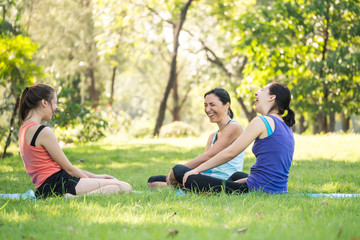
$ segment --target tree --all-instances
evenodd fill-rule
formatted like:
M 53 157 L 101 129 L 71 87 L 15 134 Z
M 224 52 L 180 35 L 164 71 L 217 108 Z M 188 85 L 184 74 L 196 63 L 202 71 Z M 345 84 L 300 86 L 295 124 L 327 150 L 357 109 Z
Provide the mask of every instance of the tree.
M 36 76 L 40 76 L 42 72 L 41 68 L 32 62 L 32 57 L 37 49 L 37 45 L 31 42 L 31 40 L 27 37 L 22 36 L 20 33 L 22 30 L 18 22 L 20 12 L 13 1 L 7 1 L 1 5 L 2 9 L 2 17 L 0 27 L 1 32 L 0 45 L 0 86 L 10 90 L 5 91 L 4 104 L 0 109 L 2 116 L 6 111 L 11 111 L 10 121 L 8 129 L 9 131 L 6 138 L 2 157 L 5 157 L 7 148 L 10 144 L 15 126 L 15 121 L 19 104 L 21 91 L 28 85 L 31 84 Z M 16 11 L 16 17 L 7 15 L 7 12 L 12 12 L 8 10 Z M 1 130 L 1 139 L 3 134 Z
M 78 0 L 74 1 L 70 0 L 59 1 L 39 0 L 24 1 L 22 22 L 26 22 L 26 25 L 29 30 L 28 34 L 32 40 L 40 44 L 38 52 L 34 59 L 36 63 L 44 67 L 47 77 L 44 81 L 54 86 L 58 85 L 59 79 L 63 78 L 69 81 L 77 80 L 80 75 L 80 87 L 81 103 L 87 100 L 92 102 L 95 107 L 99 103 L 100 93 L 103 86 L 99 76 L 99 69 L 101 65 L 95 39 L 98 34 L 98 30 L 94 25 L 94 8 L 92 0 Z
M 359 89 L 359 67 L 357 63 L 359 58 L 359 43 L 360 29 L 358 25 L 360 8 L 358 1 L 342 1 L 338 3 L 332 0 L 318 1 L 274 1 L 265 6 L 257 6 L 254 10 L 238 18 L 235 25 L 240 30 L 238 36 L 241 40 L 237 46 L 238 51 L 246 51 L 249 58 L 249 63 L 247 71 L 266 72 L 268 77 L 282 81 L 288 84 L 292 90 L 294 98 L 294 105 L 297 111 L 303 114 L 307 113 L 313 121 L 319 124 L 319 131 L 328 132 L 329 119 L 335 120 L 332 114 L 344 112 L 350 113 L 359 112 L 359 99 L 357 93 Z
M 96 37 L 97 46 L 99 50 L 99 54 L 102 61 L 109 64 L 112 72 L 110 84 L 110 90 L 109 105 L 113 106 L 114 100 L 116 73 L 120 73 L 126 69 L 134 59 L 134 49 L 140 40 L 140 34 L 138 30 L 139 25 L 136 21 L 142 16 L 139 16 L 139 10 L 137 6 L 128 1 L 107 1 L 99 0 L 95 2 L 94 12 L 95 20 L 95 26 L 99 28 L 99 33 Z
M 154 136 L 158 135 L 164 119 L 166 107 L 167 100 L 170 93 L 170 91 L 173 87 L 175 79 L 176 79 L 177 63 L 177 57 L 179 45 L 179 38 L 184 22 L 185 22 L 187 13 L 190 6 L 192 2 L 192 0 L 188 0 L 186 4 L 181 7 L 180 13 L 179 22 L 173 24 L 173 47 L 171 55 L 171 65 L 168 82 L 162 99 L 160 105 L 157 118 L 155 127 L 153 133 Z
M 209 1 L 202 8 L 198 10 L 198 14 L 194 18 L 199 19 L 197 24 L 201 25 L 201 33 L 193 34 L 193 37 L 199 41 L 201 45 L 201 51 L 204 51 L 206 59 L 222 71 L 222 76 L 228 78 L 226 86 L 233 91 L 240 106 L 242 111 L 249 122 L 257 115 L 253 108 L 252 104 L 254 99 L 250 89 L 242 87 L 247 82 L 247 77 L 244 70 L 248 61 L 248 58 L 245 53 L 237 50 L 234 39 L 236 39 L 238 29 L 233 30 L 234 21 L 239 15 L 244 14 L 254 5 L 254 2 L 244 1 L 229 1 L 220 0 L 218 1 Z M 211 3 L 212 7 L 208 7 Z

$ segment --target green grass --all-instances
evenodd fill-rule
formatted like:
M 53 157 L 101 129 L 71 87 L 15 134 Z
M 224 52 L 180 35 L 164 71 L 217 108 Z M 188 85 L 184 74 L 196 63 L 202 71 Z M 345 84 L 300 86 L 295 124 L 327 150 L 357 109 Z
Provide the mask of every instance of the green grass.
M 300 193 L 360 193 L 360 150 L 358 146 L 360 135 L 326 135 L 322 136 L 296 136 L 296 149 L 289 180 L 289 195 L 271 195 L 260 193 L 252 193 L 240 196 L 223 194 L 215 195 L 200 195 L 189 193 L 179 196 L 175 195 L 176 190 L 166 189 L 151 191 L 146 186 L 148 176 L 167 173 L 173 165 L 187 161 L 203 151 L 206 139 L 200 138 L 139 140 L 121 141 L 115 138 L 108 139 L 97 144 L 65 148 L 65 153 L 76 166 L 97 173 L 108 173 L 130 183 L 134 190 L 143 192 L 130 195 L 86 196 L 75 199 L 54 198 L 43 200 L 16 200 L 0 199 L 0 239 L 183 239 L 354 239 L 360 239 L 360 198 L 344 198 L 340 199 L 316 198 L 294 195 Z M 13 149 L 13 155 L 1 160 L 0 169 L 0 193 L 9 193 L 24 192 L 35 187 L 26 173 L 18 153 Z M 244 171 L 248 172 L 255 160 L 249 147 L 246 153 Z M 76 162 L 83 157 L 85 162 Z M 245 228 L 244 232 L 236 231 Z M 175 230 L 179 233 L 171 234 Z

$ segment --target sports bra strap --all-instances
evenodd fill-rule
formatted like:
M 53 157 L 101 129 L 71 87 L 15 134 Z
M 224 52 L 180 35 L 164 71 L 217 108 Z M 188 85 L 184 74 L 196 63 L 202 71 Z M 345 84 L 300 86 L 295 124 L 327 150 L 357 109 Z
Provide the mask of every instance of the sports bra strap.
M 267 119 L 263 116 L 258 116 L 261 118 L 265 125 L 267 130 L 268 136 L 272 135 L 273 133 L 273 131 Z
M 42 129 L 46 127 L 45 125 L 41 125 L 36 131 L 34 135 L 30 144 L 30 145 L 35 147 L 35 142 L 37 138 L 39 133 L 40 133 Z

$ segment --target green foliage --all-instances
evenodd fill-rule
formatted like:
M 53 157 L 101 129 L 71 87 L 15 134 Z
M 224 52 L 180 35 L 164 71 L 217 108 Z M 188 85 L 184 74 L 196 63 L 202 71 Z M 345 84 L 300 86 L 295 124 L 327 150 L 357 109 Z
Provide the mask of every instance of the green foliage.
M 159 137 L 165 138 L 180 137 L 196 136 L 198 135 L 194 129 L 194 127 L 184 122 L 179 121 L 175 121 L 175 122 L 170 123 L 163 126 L 160 131 Z
M 312 120 L 317 113 L 342 112 L 347 116 L 360 113 L 359 43 L 359 2 L 354 0 L 344 1 L 329 0 L 299 1 L 272 1 L 214 0 L 192 2 L 181 36 L 181 42 L 178 55 L 178 76 L 180 102 L 189 88 L 191 92 L 182 110 L 181 120 L 193 124 L 199 124 L 202 115 L 198 113 L 198 99 L 209 86 L 222 86 L 232 93 L 234 89 L 248 109 L 252 106 L 255 90 L 273 80 L 284 82 L 292 89 L 293 102 L 297 115 L 301 114 Z M 128 114 L 133 118 L 144 119 L 148 122 L 153 121 L 168 77 L 169 51 L 172 47 L 173 24 L 179 21 L 179 11 L 185 4 L 186 0 L 160 0 L 118 1 L 114 0 L 76 1 L 71 0 L 55 1 L 50 0 L 32 1 L 4 0 L 0 5 L 0 31 L 17 43 L 12 49 L 25 47 L 23 51 L 33 51 L 25 37 L 14 38 L 20 33 L 38 44 L 38 52 L 30 60 L 24 52 L 25 64 L 34 63 L 42 66 L 47 74 L 43 81 L 55 87 L 73 82 L 75 76 L 77 84 L 65 86 L 77 90 L 71 98 L 73 103 L 90 100 L 90 96 L 99 97 L 98 105 L 108 102 L 110 90 L 114 88 L 113 107 L 121 107 L 122 111 L 109 112 L 105 107 L 99 107 L 99 112 L 105 111 L 109 130 L 117 132 L 127 131 Z M 9 69 L 11 61 L 16 61 L 16 66 L 27 83 L 13 86 L 19 89 L 37 80 L 37 67 L 23 66 L 29 70 L 22 70 L 20 58 L 13 59 L 1 54 L 0 59 L 5 58 L 7 63 L 1 65 L 0 70 L 4 76 L 12 74 L 14 80 L 19 77 L 18 71 Z M 217 54 L 232 75 L 230 79 L 221 68 L 209 64 L 199 39 Z M 147 136 L 147 124 L 135 123 L 130 130 L 136 136 Z M 92 75 L 98 94 L 88 91 Z M 245 69 L 239 74 L 240 60 L 247 57 Z M 8 77 L 0 80 L 3 87 L 10 89 Z M 112 117 L 120 120 L 121 124 L 110 123 Z M 116 68 L 114 85 L 109 83 Z M 177 104 L 169 95 L 169 106 Z M 326 45 L 324 32 L 329 32 Z M 10 106 L 8 101 L 2 109 Z
M 131 128 L 130 128 L 128 133 L 132 136 L 136 138 L 148 138 L 153 135 L 152 134 L 154 124 L 153 121 L 143 118 L 136 118 L 132 120 L 131 124 Z
M 59 110 L 53 118 L 52 123 L 55 128 L 55 133 L 60 141 L 67 143 L 79 143 L 92 142 L 96 141 L 105 136 L 104 132 L 107 126 L 108 126 L 108 122 L 104 119 L 100 112 L 88 105 L 72 102 L 70 96 L 75 89 L 63 89 L 58 96 L 58 104 Z
M 359 98 L 360 83 L 358 77 L 360 71 L 358 63 L 360 54 L 360 30 L 358 23 L 360 19 L 360 4 L 356 1 L 322 1 L 273 1 L 265 5 L 260 4 L 241 16 L 235 21 L 236 29 L 242 29 L 237 35 L 241 40 L 237 44 L 237 51 L 243 51 L 250 59 L 246 71 L 248 75 L 256 76 L 258 72 L 266 73 L 265 76 L 259 74 L 260 78 L 273 79 L 287 83 L 292 90 L 294 97 L 294 105 L 297 111 L 301 113 L 308 112 L 313 115 L 320 111 L 326 114 L 333 112 L 346 112 L 350 114 L 360 111 Z
M 15 36 L 22 33 L 23 31 L 20 20 L 21 16 L 21 11 L 19 11 L 19 7 L 15 4 L 17 4 L 15 0 L 1 0 L 0 3 L 0 35 L 3 34 L 10 36 L 13 35 Z M 10 12 L 11 14 L 8 13 Z
M 35 76 L 39 76 L 41 73 L 41 68 L 32 62 L 32 57 L 38 48 L 37 44 L 31 42 L 30 38 L 19 35 L 18 34 L 15 38 L 2 35 L 0 39 L 0 84 L 4 86 L 10 82 L 16 86 L 21 88 L 27 84 L 32 83 Z
M 113 135 L 124 134 L 124 133 L 129 131 L 132 125 L 132 120 L 130 115 L 120 108 L 116 109 L 112 108 L 110 105 L 106 107 L 98 107 L 97 109 L 103 119 L 107 122 L 107 126 L 105 132 L 106 135 Z
M 1 117 L 0 122 L 0 144 L 5 147 L 0 150 L 6 149 L 11 142 L 11 140 L 17 139 L 17 131 L 18 127 L 17 121 L 15 121 L 17 114 L 17 106 L 16 104 L 19 100 L 21 91 L 27 86 L 33 83 L 35 78 L 42 76 L 42 68 L 33 63 L 32 58 L 36 52 L 38 46 L 28 38 L 20 34 L 22 31 L 18 24 L 20 13 L 16 7 L 12 8 L 15 5 L 13 1 L 1 2 L 0 9 L 1 18 L 0 25 L 0 90 L 3 97 L 0 106 L 0 113 Z M 15 12 L 15 19 L 8 19 L 9 15 L 7 12 Z

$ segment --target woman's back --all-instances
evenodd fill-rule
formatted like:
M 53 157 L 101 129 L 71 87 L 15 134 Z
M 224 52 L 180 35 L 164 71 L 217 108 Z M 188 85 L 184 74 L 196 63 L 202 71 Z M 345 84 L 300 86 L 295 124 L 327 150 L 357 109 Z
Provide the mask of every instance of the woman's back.
M 35 125 L 40 125 L 36 122 L 29 122 L 29 123 L 22 125 L 19 131 L 19 147 L 21 156 L 26 170 L 28 174 L 32 177 L 32 181 L 36 186 L 37 189 L 48 177 L 57 172 L 61 170 L 60 166 L 55 162 L 44 147 L 40 147 L 32 146 L 29 143 L 26 139 L 26 133 L 29 128 Z
M 256 163 L 252 166 L 247 182 L 250 189 L 255 190 L 263 190 L 264 192 L 277 193 L 283 193 L 287 191 L 288 176 L 294 152 L 294 137 L 291 128 L 287 126 L 284 122 L 280 120 L 276 117 L 271 115 L 266 115 L 274 119 L 275 127 L 273 134 L 262 139 L 256 139 L 253 146 L 253 152 L 256 157 Z

